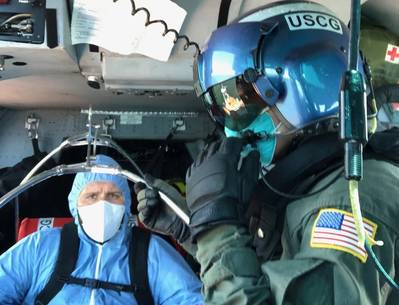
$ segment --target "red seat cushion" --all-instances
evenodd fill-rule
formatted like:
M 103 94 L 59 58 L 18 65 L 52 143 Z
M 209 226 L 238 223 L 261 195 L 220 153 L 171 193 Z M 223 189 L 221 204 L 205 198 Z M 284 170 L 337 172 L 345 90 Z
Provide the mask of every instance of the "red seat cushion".
M 57 227 L 61 227 L 65 224 L 70 222 L 74 219 L 69 217 L 67 218 L 24 218 L 21 223 L 19 227 L 18 233 L 17 240 L 18 241 L 32 233 L 43 229 Z

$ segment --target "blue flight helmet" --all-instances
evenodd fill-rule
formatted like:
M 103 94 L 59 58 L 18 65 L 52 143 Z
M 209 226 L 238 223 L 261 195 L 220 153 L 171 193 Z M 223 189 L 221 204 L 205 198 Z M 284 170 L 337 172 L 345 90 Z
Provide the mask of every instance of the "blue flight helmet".
M 319 4 L 307 1 L 283 1 L 264 6 L 243 16 L 226 26 L 219 28 L 212 33 L 201 52 L 194 61 L 194 87 L 197 95 L 201 97 L 212 118 L 226 128 L 236 132 L 244 130 L 253 123 L 264 110 L 274 107 L 290 130 L 296 130 L 325 119 L 337 117 L 339 109 L 339 94 L 342 75 L 347 69 L 347 63 L 349 40 L 349 31 L 345 24 L 340 20 L 327 8 Z M 359 69 L 363 71 L 362 62 L 359 58 Z

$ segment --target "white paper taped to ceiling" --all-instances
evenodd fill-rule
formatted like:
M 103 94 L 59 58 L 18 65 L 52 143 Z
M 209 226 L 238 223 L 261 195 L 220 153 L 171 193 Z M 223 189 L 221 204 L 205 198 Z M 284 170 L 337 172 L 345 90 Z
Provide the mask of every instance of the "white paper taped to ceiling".
M 124 55 L 136 53 L 144 55 L 162 61 L 167 61 L 171 53 L 174 43 L 175 35 L 171 33 L 163 36 L 165 29 L 161 23 L 156 23 L 146 26 L 147 15 L 144 11 L 140 11 L 132 16 L 132 5 L 130 0 L 119 0 L 115 2 L 107 0 L 103 1 L 93 0 L 75 0 L 73 8 L 73 12 L 71 29 L 72 43 L 77 44 L 84 43 L 97 45 L 110 51 Z M 136 8 L 145 7 L 150 13 L 150 19 L 155 20 L 160 19 L 166 22 L 168 28 L 172 28 L 179 32 L 186 16 L 187 12 L 172 1 L 166 0 L 134 0 Z

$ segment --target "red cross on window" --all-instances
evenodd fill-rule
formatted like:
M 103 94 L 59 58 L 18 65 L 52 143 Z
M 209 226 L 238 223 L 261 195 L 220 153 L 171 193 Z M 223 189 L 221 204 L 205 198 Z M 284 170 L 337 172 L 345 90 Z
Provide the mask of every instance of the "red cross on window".
M 393 47 L 393 48 L 387 51 L 387 55 L 391 56 L 390 57 L 390 60 L 392 61 L 396 61 L 394 60 L 399 57 L 398 47 L 397 49 L 397 47 Z

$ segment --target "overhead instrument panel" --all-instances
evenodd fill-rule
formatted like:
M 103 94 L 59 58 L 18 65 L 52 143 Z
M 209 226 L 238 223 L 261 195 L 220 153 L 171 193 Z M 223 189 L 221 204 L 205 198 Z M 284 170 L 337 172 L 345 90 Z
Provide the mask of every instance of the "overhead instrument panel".
M 18 42 L 39 44 L 43 43 L 45 34 L 46 0 L 0 0 L 0 41 L 9 41 Z

